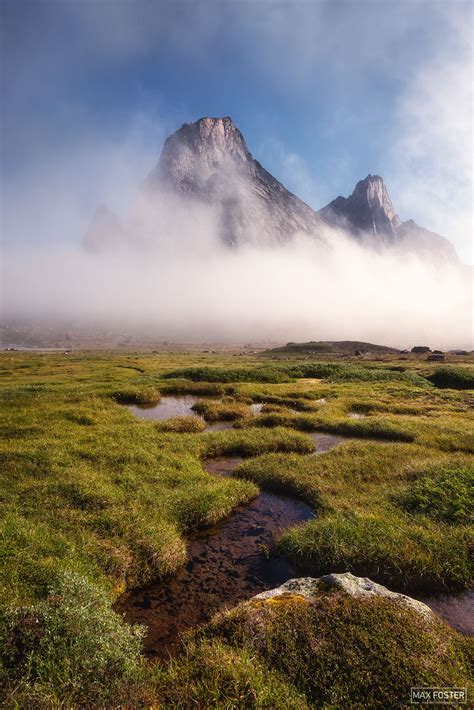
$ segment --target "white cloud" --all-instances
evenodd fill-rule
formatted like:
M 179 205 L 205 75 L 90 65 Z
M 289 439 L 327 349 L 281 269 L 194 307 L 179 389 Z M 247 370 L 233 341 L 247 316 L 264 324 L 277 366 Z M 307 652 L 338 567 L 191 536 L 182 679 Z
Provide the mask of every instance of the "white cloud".
M 473 255 L 472 186 L 473 150 L 472 127 L 473 116 L 472 69 L 472 35 L 468 12 L 462 19 L 446 14 L 446 33 L 452 40 L 435 55 L 415 68 L 397 102 L 394 126 L 390 135 L 393 145 L 390 170 L 388 175 L 396 206 L 404 218 L 411 217 L 423 225 L 451 239 L 456 245 L 462 258 L 472 264 Z

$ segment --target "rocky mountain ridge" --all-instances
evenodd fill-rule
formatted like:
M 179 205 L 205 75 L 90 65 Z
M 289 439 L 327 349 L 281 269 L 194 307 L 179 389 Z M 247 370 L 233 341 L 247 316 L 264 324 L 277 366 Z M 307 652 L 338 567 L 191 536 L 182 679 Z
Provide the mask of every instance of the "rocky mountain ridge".
M 185 124 L 166 139 L 158 163 L 144 182 L 140 198 L 152 206 L 178 200 L 174 214 L 183 206 L 202 205 L 213 212 L 213 223 L 220 239 L 229 246 L 237 247 L 247 244 L 271 246 L 286 243 L 301 234 L 323 241 L 335 238 L 333 231 L 340 230 L 367 246 L 378 249 L 394 248 L 421 254 L 429 258 L 457 262 L 455 249 L 447 239 L 419 226 L 412 219 L 402 223 L 396 212 L 382 178 L 377 175 L 370 175 L 358 182 L 352 194 L 346 198 L 340 196 L 317 212 L 287 189 L 252 156 L 241 133 L 230 117 L 218 118 L 204 117 L 193 123 Z M 133 217 L 123 224 L 103 206 L 95 215 L 83 243 L 90 250 L 103 250 L 128 241 L 131 246 L 140 242 L 140 210 L 135 210 Z M 163 230 L 162 220 L 151 224 L 151 239 L 157 243 Z

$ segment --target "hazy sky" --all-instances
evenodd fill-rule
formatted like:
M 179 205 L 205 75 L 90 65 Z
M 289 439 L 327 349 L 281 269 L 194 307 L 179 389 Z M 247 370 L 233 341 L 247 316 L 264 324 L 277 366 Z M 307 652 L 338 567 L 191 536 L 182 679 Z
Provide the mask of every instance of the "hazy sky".
M 163 138 L 182 124 L 206 115 L 232 115 L 254 155 L 277 177 L 317 209 L 339 194 L 348 195 L 357 181 L 371 172 L 383 175 L 401 219 L 412 219 L 451 238 L 464 262 L 471 262 L 472 107 L 470 93 L 472 46 L 472 2 L 468 0 L 348 0 L 279 2 L 270 0 L 232 1 L 86 0 L 2 0 L 2 167 L 5 246 L 77 241 L 95 206 L 102 201 L 122 211 L 136 186 L 157 161 Z

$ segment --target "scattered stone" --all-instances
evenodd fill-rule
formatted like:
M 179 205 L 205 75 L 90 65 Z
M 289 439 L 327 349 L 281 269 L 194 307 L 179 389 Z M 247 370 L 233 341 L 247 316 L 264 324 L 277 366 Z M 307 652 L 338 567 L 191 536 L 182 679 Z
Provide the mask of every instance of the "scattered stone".
M 432 351 L 431 350 L 428 346 L 414 346 L 411 350 L 412 353 L 418 354 L 422 353 L 421 354 L 427 353 Z
M 445 357 L 444 354 L 436 353 L 435 353 L 428 355 L 427 360 L 428 361 L 432 361 L 441 362 L 445 361 Z

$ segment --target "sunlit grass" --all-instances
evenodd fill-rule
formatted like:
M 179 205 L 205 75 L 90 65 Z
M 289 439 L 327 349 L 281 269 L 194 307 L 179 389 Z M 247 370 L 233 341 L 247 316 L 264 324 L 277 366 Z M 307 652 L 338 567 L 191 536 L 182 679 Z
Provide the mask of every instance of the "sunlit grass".
M 256 357 L 238 361 L 231 353 L 49 353 L 0 353 L 1 456 L 0 609 L 9 609 L 2 628 L 21 642 L 41 673 L 32 678 L 15 658 L 9 657 L 9 692 L 15 691 L 17 706 L 86 703 L 176 707 L 193 705 L 303 708 L 317 701 L 348 705 L 338 674 L 316 666 L 320 692 L 274 662 L 274 656 L 222 627 L 190 642 L 182 659 L 151 675 L 141 659 L 135 667 L 134 678 L 127 674 L 127 644 L 130 640 L 130 664 L 136 656 L 136 644 L 108 606 L 123 590 L 173 572 L 186 561 L 186 538 L 192 531 L 217 523 L 237 506 L 255 497 L 259 486 L 299 496 L 313 505 L 317 518 L 283 534 L 278 544 L 282 551 L 312 575 L 347 569 L 385 581 L 395 589 L 460 589 L 466 587 L 473 572 L 469 556 L 473 425 L 470 410 L 472 365 L 462 365 L 454 380 L 437 382 L 427 361 L 357 363 L 263 362 Z M 159 422 L 137 419 L 123 404 L 156 404 L 161 396 L 175 393 L 203 397 L 198 408 L 209 421 L 225 418 L 237 422 L 235 429 L 206 432 L 200 417 L 179 417 Z M 215 478 L 203 470 L 204 459 L 225 455 L 246 457 L 235 478 Z M 306 673 L 289 645 L 289 615 L 276 621 L 270 636 L 275 647 Z M 351 439 L 323 456 L 314 455 L 313 430 L 346 435 Z M 433 680 L 455 682 L 461 675 L 441 673 L 442 655 L 435 642 L 432 653 L 425 644 L 419 657 L 433 656 Z M 39 628 L 57 644 L 57 653 L 28 634 L 27 619 L 41 617 Z M 118 639 L 116 681 L 101 678 L 114 637 Z M 86 597 L 98 615 L 82 616 L 84 629 L 69 624 Z M 86 677 L 79 654 L 106 660 Z M 64 594 L 61 580 L 82 579 L 81 583 Z M 309 613 L 302 622 L 308 631 L 321 620 Z M 253 401 L 265 405 L 260 415 L 253 416 L 249 407 Z M 362 693 L 363 668 L 350 692 Z M 393 694 L 397 676 L 380 675 L 385 681 Z M 367 621 L 367 638 L 384 629 Z M 306 631 L 300 627 L 301 648 L 307 648 Z M 357 420 L 348 418 L 353 411 L 367 416 Z M 102 638 L 93 638 L 95 628 L 103 629 Z M 75 631 L 78 646 L 68 647 Z M 59 608 L 67 596 L 71 609 Z M 334 655 L 343 652 L 336 638 Z M 418 667 L 412 655 L 407 666 Z M 328 627 L 318 627 L 328 639 Z

